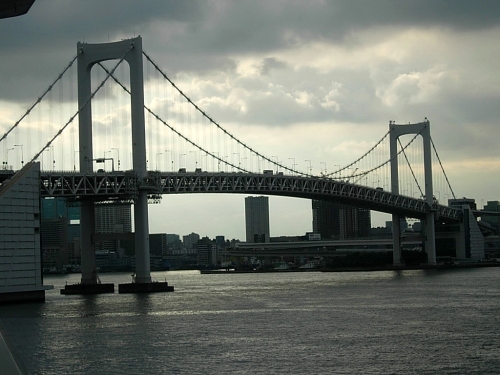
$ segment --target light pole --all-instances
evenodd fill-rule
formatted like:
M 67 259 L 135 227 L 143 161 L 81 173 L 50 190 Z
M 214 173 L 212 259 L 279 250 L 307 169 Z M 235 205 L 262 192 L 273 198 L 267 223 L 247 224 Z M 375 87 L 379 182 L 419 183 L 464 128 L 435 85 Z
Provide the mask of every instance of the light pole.
M 324 175 L 328 174 L 327 173 L 327 171 L 326 162 L 320 162 L 320 164 L 324 164 Z
M 292 160 L 293 164 L 292 162 L 292 175 L 295 175 L 295 168 L 296 164 L 295 162 L 295 158 L 289 158 L 287 159 Z
M 43 153 L 41 154 L 42 156 L 42 170 L 44 167 Z M 47 148 L 43 151 L 46 152 L 50 152 L 50 148 Z
M 309 162 L 309 175 L 313 176 L 312 175 L 312 166 L 311 162 L 312 164 L 311 160 L 305 160 L 305 162 Z
M 6 161 L 4 162 L 5 166 L 5 169 L 9 168 L 8 167 L 8 152 L 14 150 L 14 148 L 9 148 L 11 149 L 7 149 L 6 152 Z
M 106 159 L 106 155 L 107 153 L 111 153 L 112 151 L 107 150 L 109 151 L 104 151 L 104 156 L 103 163 L 104 161 L 103 169 L 106 170 L 106 165 L 105 161 Z
M 24 165 L 24 161 L 22 160 L 24 160 L 23 149 L 23 145 L 21 144 L 17 144 L 13 146 L 18 147 L 22 148 L 21 149 L 21 170 L 23 166 Z
M 276 174 L 278 171 L 278 165 L 279 161 L 278 160 L 278 156 L 270 156 L 276 158 Z
M 111 150 L 113 150 L 117 151 L 117 170 L 120 170 L 120 159 L 119 148 L 111 148 Z

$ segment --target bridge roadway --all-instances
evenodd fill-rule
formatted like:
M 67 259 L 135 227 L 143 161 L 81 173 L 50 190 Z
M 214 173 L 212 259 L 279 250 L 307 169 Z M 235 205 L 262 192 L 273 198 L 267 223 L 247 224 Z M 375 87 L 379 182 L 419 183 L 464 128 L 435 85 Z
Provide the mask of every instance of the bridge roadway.
M 421 219 L 429 212 L 436 211 L 436 219 L 446 221 L 457 221 L 461 219 L 462 211 L 439 204 L 430 205 L 424 200 L 391 193 L 378 188 L 367 187 L 329 178 L 310 176 L 306 177 L 278 174 L 259 174 L 235 172 L 171 172 L 149 171 L 146 177 L 141 179 L 132 171 L 121 171 L 94 173 L 83 173 L 71 171 L 42 171 L 40 177 L 41 197 L 63 197 L 77 199 L 89 199 L 102 202 L 125 201 L 133 202 L 137 198 L 139 191 L 146 191 L 150 199 L 159 200 L 163 194 L 220 193 L 275 195 L 311 199 L 328 200 L 367 208 L 372 210 Z

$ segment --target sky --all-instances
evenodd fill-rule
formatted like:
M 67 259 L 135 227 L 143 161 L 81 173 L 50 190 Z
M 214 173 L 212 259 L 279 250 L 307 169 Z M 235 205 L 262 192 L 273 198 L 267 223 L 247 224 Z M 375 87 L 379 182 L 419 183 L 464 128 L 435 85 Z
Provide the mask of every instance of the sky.
M 432 137 L 457 197 L 473 197 L 480 206 L 490 200 L 500 200 L 499 104 L 500 94 L 500 75 L 497 68 L 500 57 L 500 2 L 456 0 L 452 2 L 424 0 L 259 1 L 231 1 L 37 0 L 25 16 L 0 20 L 0 127 L 4 129 L 18 118 L 20 108 L 28 108 L 76 53 L 76 42 L 101 43 L 142 35 L 144 49 L 166 73 L 216 121 L 265 155 L 279 155 L 283 161 L 293 159 L 304 168 L 308 159 L 317 171 L 350 162 L 368 149 L 387 132 L 390 119 L 399 124 L 420 122 L 426 117 L 430 120 Z M 163 197 L 162 203 L 149 206 L 150 233 L 164 232 L 184 235 L 192 232 L 211 237 L 218 235 L 245 240 L 244 195 L 170 195 Z M 271 236 L 302 235 L 312 229 L 311 201 L 270 196 L 270 216 Z M 382 225 L 388 216 L 373 214 L 373 226 Z

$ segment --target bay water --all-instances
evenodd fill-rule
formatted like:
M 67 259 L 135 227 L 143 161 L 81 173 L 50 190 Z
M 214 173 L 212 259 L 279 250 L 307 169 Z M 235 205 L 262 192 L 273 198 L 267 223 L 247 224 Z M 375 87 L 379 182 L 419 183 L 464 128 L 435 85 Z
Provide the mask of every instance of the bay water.
M 476 269 L 357 272 L 310 272 L 201 274 L 197 271 L 152 272 L 153 279 L 167 282 L 175 287 L 175 292 L 140 295 L 115 293 L 92 296 L 63 296 L 59 291 L 67 283 L 78 283 L 80 274 L 46 276 L 44 283 L 56 287 L 46 293 L 46 303 L 0 306 L 0 329 L 31 374 L 314 374 L 500 374 L 500 268 Z M 131 281 L 130 273 L 106 273 L 100 275 L 102 282 L 122 283 Z

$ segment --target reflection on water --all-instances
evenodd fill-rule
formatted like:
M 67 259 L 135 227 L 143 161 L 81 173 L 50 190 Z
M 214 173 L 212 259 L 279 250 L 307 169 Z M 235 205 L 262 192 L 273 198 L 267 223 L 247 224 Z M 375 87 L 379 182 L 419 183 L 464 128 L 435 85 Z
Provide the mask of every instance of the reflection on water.
M 55 289 L 47 292 L 46 304 L 0 306 L 0 327 L 14 345 L 32 374 L 158 374 L 169 373 L 192 374 L 235 373 L 270 374 L 385 374 L 389 373 L 462 374 L 497 374 L 500 365 L 497 329 L 500 322 L 498 268 L 444 271 L 431 270 L 337 273 L 308 272 L 304 273 L 235 274 L 201 275 L 198 271 L 154 272 L 153 279 L 167 281 L 176 288 L 174 293 L 141 295 L 113 293 L 94 296 L 63 296 L 58 293 L 65 283 L 78 282 L 80 275 L 46 277 L 45 283 L 55 285 Z M 130 273 L 101 274 L 101 282 L 130 282 Z

